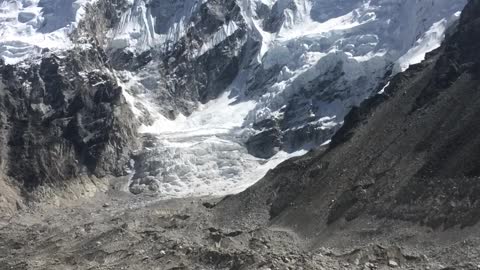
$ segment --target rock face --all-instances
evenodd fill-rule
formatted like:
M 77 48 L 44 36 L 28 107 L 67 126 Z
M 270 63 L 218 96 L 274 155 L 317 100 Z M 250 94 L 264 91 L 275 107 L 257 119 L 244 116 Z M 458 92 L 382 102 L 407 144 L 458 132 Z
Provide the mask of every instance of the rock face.
M 357 224 L 360 218 L 375 217 L 379 219 L 406 221 L 431 227 L 447 229 L 456 226 L 464 227 L 476 224 L 479 220 L 480 201 L 478 195 L 479 164 L 478 119 L 480 104 L 479 88 L 480 68 L 480 1 L 469 1 L 455 31 L 449 35 L 441 47 L 428 55 L 427 60 L 394 77 L 384 92 L 366 101 L 347 115 L 345 124 L 333 137 L 331 145 L 312 152 L 303 157 L 287 161 L 271 172 L 261 181 L 241 194 L 227 198 L 217 206 L 218 212 L 235 213 L 235 222 L 242 219 L 281 226 L 285 226 L 314 238 L 326 231 L 334 231 L 340 224 Z
M 92 45 L 86 48 L 78 48 L 59 54 L 46 52 L 38 62 L 31 62 L 27 65 L 7 65 L 0 62 L 0 121 L 1 133 L 0 142 L 3 146 L 1 151 L 0 162 L 2 169 L 0 179 L 13 187 L 18 186 L 19 190 L 31 192 L 40 186 L 68 186 L 68 181 L 85 176 L 101 177 L 125 175 L 130 161 L 130 152 L 136 148 L 136 136 L 138 124 L 117 83 L 102 48 Z M 1 196 L 10 196 L 7 191 Z M 90 36 L 96 38 L 93 31 Z M 87 38 L 88 34 L 81 37 Z
M 276 148 L 290 152 L 322 143 L 329 139 L 340 126 L 347 112 L 384 85 L 385 77 L 423 59 L 424 54 L 439 44 L 445 30 L 457 17 L 465 2 L 429 1 L 408 2 L 400 1 L 344 1 L 335 5 L 322 1 L 274 1 L 266 3 L 259 1 L 234 1 L 220 2 L 211 0 L 201 2 L 185 0 L 176 2 L 134 1 L 126 5 L 119 18 L 107 35 L 106 47 L 116 68 L 127 73 L 131 80 L 136 82 L 131 90 L 133 95 L 156 105 L 163 116 L 174 119 L 181 114 L 188 116 L 201 105 L 227 92 L 238 101 L 253 100 L 258 104 L 246 116 L 244 128 L 248 128 L 255 141 L 261 136 L 270 137 L 276 131 L 262 126 L 266 122 L 277 122 L 278 132 L 275 139 L 280 142 L 280 147 L 272 146 L 267 157 L 274 156 Z M 139 105 L 138 109 L 144 112 L 150 111 Z M 256 154 L 255 149 L 249 149 L 249 153 Z
M 248 61 L 249 54 L 255 56 L 255 43 L 248 35 L 245 19 L 241 15 L 241 9 L 234 0 L 223 2 L 213 0 L 201 2 L 185 0 L 176 2 L 148 1 L 136 1 L 122 14 L 119 23 L 112 26 L 108 35 L 107 51 L 111 54 L 115 67 L 119 70 L 130 71 L 139 82 L 140 91 L 146 91 L 153 97 L 152 102 L 158 104 L 163 115 L 174 119 L 180 114 L 189 115 L 198 107 L 199 103 L 205 103 L 220 96 L 229 86 L 237 76 L 242 66 L 242 62 Z

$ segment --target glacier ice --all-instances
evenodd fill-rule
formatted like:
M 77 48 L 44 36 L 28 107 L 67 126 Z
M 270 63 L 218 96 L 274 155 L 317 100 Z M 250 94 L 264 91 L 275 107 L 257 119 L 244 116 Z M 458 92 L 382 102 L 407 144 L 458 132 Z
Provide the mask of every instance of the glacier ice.
M 248 131 L 242 127 L 246 115 L 255 105 L 253 101 L 242 102 L 234 105 L 235 100 L 230 98 L 228 93 L 224 93 L 221 97 L 202 106 L 190 116 L 186 117 L 182 115 L 175 120 L 170 120 L 157 113 L 153 104 L 146 105 L 151 114 L 156 114 L 154 123 L 150 125 L 143 125 L 140 129 L 141 133 L 155 136 L 153 143 L 146 151 L 150 159 L 140 159 L 140 167 L 154 163 L 155 170 L 149 171 L 147 176 L 135 177 L 131 183 L 130 190 L 135 193 L 150 189 L 165 197 L 172 197 L 225 195 L 242 191 L 264 176 L 268 170 L 273 168 L 285 159 L 306 153 L 302 151 L 288 153 L 282 152 L 268 160 L 256 158 L 248 154 L 243 144 Z M 133 98 L 128 96 L 129 101 Z
M 433 24 L 424 34 L 423 36 L 416 41 L 414 46 L 398 59 L 396 63 L 395 70 L 397 72 L 405 71 L 409 66 L 415 64 L 419 63 L 424 60 L 426 53 L 432 51 L 440 46 L 445 34 L 447 29 L 456 21 L 460 18 L 460 12 L 455 12 L 452 16 L 448 18 L 444 18 Z
M 282 66 L 283 68 L 276 81 L 261 98 L 255 110 L 251 111 L 249 119 L 256 122 L 264 120 L 281 108 L 291 96 L 298 93 L 316 76 L 329 72 L 327 68 L 339 62 L 344 63 L 342 83 L 351 83 L 362 77 L 371 81 L 362 89 L 357 89 L 355 93 L 348 98 L 343 99 L 343 104 L 335 109 L 325 109 L 342 119 L 351 106 L 357 105 L 374 91 L 385 72 L 391 65 L 395 65 L 394 72 L 404 71 L 409 65 L 420 62 L 428 52 L 438 47 L 443 39 L 445 31 L 457 18 L 466 1 L 436 1 L 431 0 L 413 1 L 358 1 L 348 0 L 333 4 L 329 1 L 295 1 L 297 8 L 293 11 L 284 3 L 285 21 L 279 31 L 268 37 L 268 48 L 263 48 L 262 67 L 268 70 L 275 66 Z M 320 111 L 320 117 L 325 114 Z M 255 26 L 261 25 L 258 21 Z

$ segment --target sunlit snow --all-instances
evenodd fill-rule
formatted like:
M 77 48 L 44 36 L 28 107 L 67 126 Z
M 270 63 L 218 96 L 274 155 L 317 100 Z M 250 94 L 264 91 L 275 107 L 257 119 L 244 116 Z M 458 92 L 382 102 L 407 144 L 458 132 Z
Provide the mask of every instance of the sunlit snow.
M 234 98 L 230 99 L 228 93 L 224 93 L 221 97 L 202 106 L 190 116 L 181 116 L 174 120 L 170 120 L 155 112 L 155 106 L 145 104 L 150 112 L 155 115 L 156 121 L 151 125 L 143 125 L 140 129 L 141 133 L 155 135 L 157 140 L 156 150 L 159 155 L 160 166 L 157 174 L 153 176 L 158 186 L 158 194 L 165 197 L 201 196 L 212 195 L 223 195 L 241 192 L 260 179 L 269 171 L 288 158 L 305 154 L 304 150 L 293 153 L 280 152 L 275 156 L 268 160 L 256 158 L 248 154 L 243 144 L 248 132 L 242 125 L 247 114 L 254 107 L 255 103 L 251 101 L 237 103 Z M 124 93 L 131 104 L 135 103 L 130 94 Z
M 85 12 L 84 8 L 86 4 L 90 4 L 96 1 L 96 0 L 30 0 L 2 0 L 0 3 L 0 55 L 7 64 L 14 64 L 33 57 L 41 53 L 42 49 L 48 49 L 52 51 L 71 48 L 73 44 L 68 36 L 73 30 L 82 18 Z
M 454 22 L 460 17 L 460 12 L 457 12 L 448 19 L 442 19 L 432 25 L 428 31 L 419 39 L 416 41 L 415 46 L 410 49 L 406 54 L 399 58 L 397 62 L 397 72 L 405 71 L 409 66 L 415 64 L 419 63 L 425 59 L 426 53 L 432 51 L 440 46 L 443 39 L 444 39 L 445 33 L 449 26 Z

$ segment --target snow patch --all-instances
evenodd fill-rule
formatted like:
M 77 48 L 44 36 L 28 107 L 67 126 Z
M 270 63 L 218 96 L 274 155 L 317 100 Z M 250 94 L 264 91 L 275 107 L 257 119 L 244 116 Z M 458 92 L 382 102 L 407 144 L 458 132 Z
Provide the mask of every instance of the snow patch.
M 391 82 L 390 81 L 377 93 L 380 94 L 384 94 L 387 87 L 388 88 L 389 87 Z
M 16 64 L 25 60 L 30 59 L 41 54 L 42 50 L 47 49 L 51 51 L 65 50 L 73 47 L 69 35 L 76 27 L 85 14 L 85 5 L 92 4 L 97 0 L 79 0 L 75 1 L 71 0 L 33 0 L 29 1 L 23 0 L 0 1 L 0 57 L 3 58 L 6 64 Z
M 220 97 L 204 105 L 200 105 L 198 110 L 188 117 L 181 115 L 175 120 L 170 120 L 164 117 L 159 117 L 152 126 L 142 126 L 139 132 L 163 135 L 179 133 L 179 136 L 211 135 L 215 135 L 228 133 L 237 128 L 241 128 L 245 117 L 250 110 L 255 106 L 255 102 L 251 101 L 243 102 L 235 104 L 235 99 L 228 99 L 229 93 L 225 93 Z
M 131 7 L 124 13 L 123 13 L 118 26 L 110 31 L 107 35 L 110 39 L 109 47 L 115 49 L 135 48 L 142 51 L 154 46 L 157 36 L 154 29 L 154 19 L 151 14 L 144 1 L 133 1 L 130 3 Z
M 424 60 L 427 53 L 432 51 L 440 47 L 445 37 L 445 33 L 449 26 L 454 22 L 458 20 L 460 16 L 460 12 L 457 12 L 448 19 L 442 19 L 434 23 L 424 35 L 416 41 L 415 45 L 409 50 L 403 56 L 399 58 L 396 64 L 395 72 L 402 72 L 406 70 L 410 65 L 418 64 Z
M 190 20 L 192 15 L 205 0 L 185 0 L 165 2 L 155 2 L 161 7 L 155 8 L 145 0 L 130 0 L 128 10 L 123 13 L 119 24 L 113 29 L 111 29 L 107 35 L 110 41 L 106 46 L 115 49 L 126 49 L 132 51 L 141 52 L 156 47 L 162 50 L 169 50 L 178 41 L 185 36 L 190 25 Z M 155 27 L 158 23 L 159 17 L 162 17 L 161 30 L 157 32 Z

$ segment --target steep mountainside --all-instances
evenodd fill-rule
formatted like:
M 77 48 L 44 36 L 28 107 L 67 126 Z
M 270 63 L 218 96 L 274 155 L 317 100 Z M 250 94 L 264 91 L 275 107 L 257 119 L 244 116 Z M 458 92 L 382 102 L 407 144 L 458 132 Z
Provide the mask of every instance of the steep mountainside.
M 114 65 L 125 82 L 136 114 L 144 124 L 140 131 L 147 135 L 144 150 L 136 158 L 136 173 L 132 180 L 132 191 L 138 193 L 149 189 L 170 196 L 225 194 L 240 191 L 263 176 L 267 170 L 286 158 L 326 142 L 341 125 L 345 115 L 351 108 L 383 87 L 391 75 L 423 59 L 425 53 L 439 46 L 445 31 L 457 19 L 465 1 L 435 1 L 343 1 L 336 6 L 338 10 L 328 10 L 329 3 L 320 1 L 197 1 L 184 0 L 173 3 L 134 1 L 107 36 L 106 49 L 112 56 Z
M 25 155 L 9 146 L 3 151 L 12 152 L 5 166 L 6 177 L 28 189 L 85 176 L 130 175 L 129 190 L 134 193 L 153 192 L 165 197 L 220 195 L 240 192 L 264 176 L 266 172 L 284 160 L 329 141 L 334 132 L 342 126 L 344 117 L 351 108 L 382 89 L 393 75 L 424 58 L 425 53 L 439 46 L 447 29 L 455 24 L 466 1 L 428 0 L 413 1 L 347 0 L 333 4 L 329 1 L 293 0 L 264 1 L 256 0 L 188 0 L 174 1 L 152 0 L 2 0 L 0 4 L 0 55 L 3 60 L 3 83 L 12 96 L 23 94 L 4 105 L 5 125 L 9 126 L 5 141 L 24 149 Z M 55 151 L 42 147 L 61 138 L 60 166 Z M 11 162 L 20 157 L 21 165 Z
M 479 184 L 479 145 L 478 136 L 480 105 L 479 87 L 480 69 L 480 1 L 474 0 L 467 5 L 456 30 L 449 36 L 441 47 L 428 55 L 427 60 L 394 77 L 383 93 L 369 99 L 348 114 L 344 125 L 334 137 L 330 145 L 301 157 L 283 163 L 258 183 L 241 194 L 226 198 L 217 208 L 222 218 L 225 213 L 235 213 L 235 220 L 227 215 L 225 220 L 226 224 L 255 222 L 259 224 L 286 227 L 310 237 L 311 241 L 330 238 L 343 228 L 351 228 L 369 219 L 368 227 L 373 228 L 383 220 L 393 220 L 426 226 L 437 229 L 463 228 L 475 225 L 479 220 L 480 203 L 478 194 Z
M 70 180 L 77 180 L 83 176 L 95 177 L 118 176 L 126 174 L 131 150 L 136 148 L 134 139 L 138 125 L 122 94 L 122 90 L 115 82 L 103 56 L 96 49 L 86 51 L 72 51 L 60 58 L 55 55 L 44 56 L 40 63 L 28 67 L 4 65 L 0 62 L 0 126 L 2 130 L 0 140 L 2 146 L 0 158 L 1 170 L 0 179 L 19 187 L 23 191 L 32 192 L 40 186 L 68 186 Z M 10 197 L 8 205 L 15 205 L 13 190 L 3 189 L 2 196 Z M 86 179 L 85 188 L 90 189 L 96 185 Z M 73 192 L 72 196 L 84 192 L 83 188 Z
M 422 0 L 326 1 L 221 1 L 105 0 L 87 1 L 39 0 L 0 0 L 0 32 L 5 31 L 0 46 L 0 144 L 0 269 L 130 269 L 194 269 L 267 270 L 276 269 L 335 270 L 415 269 L 468 270 L 480 269 L 480 172 L 479 168 L 480 64 L 480 0 L 470 0 L 461 14 L 454 11 L 466 3 Z M 18 197 L 35 198 L 51 188 L 56 205 L 47 200 L 25 208 Z M 300 157 L 280 161 L 306 152 L 292 152 L 305 143 L 317 147 Z M 21 209 L 12 215 L 2 213 L 16 207 Z M 70 201 L 54 197 L 57 190 Z M 337 130 L 329 142 L 322 142 Z M 244 190 L 234 195 L 219 196 Z
M 431 1 L 343 1 L 337 11 L 330 11 L 326 7 L 327 3 L 304 1 L 184 1 L 172 3 L 162 1 L 118 3 L 125 8 L 106 36 L 104 47 L 116 70 L 135 113 L 143 125 L 139 132 L 145 135 L 145 145 L 135 158 L 135 173 L 131 182 L 131 190 L 136 193 L 152 190 L 170 196 L 226 194 L 243 190 L 264 175 L 266 171 L 285 159 L 298 150 L 311 148 L 327 141 L 343 122 L 343 118 L 349 109 L 383 87 L 390 75 L 422 60 L 425 53 L 439 46 L 445 31 L 457 18 L 465 2 Z

